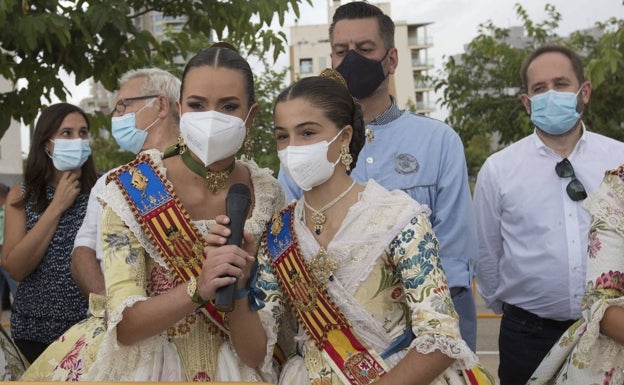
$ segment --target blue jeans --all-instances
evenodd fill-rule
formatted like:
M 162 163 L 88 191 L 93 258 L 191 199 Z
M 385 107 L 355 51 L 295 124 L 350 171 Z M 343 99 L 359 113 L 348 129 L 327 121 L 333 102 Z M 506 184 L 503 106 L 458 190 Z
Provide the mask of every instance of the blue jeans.
M 498 373 L 501 385 L 525 385 L 546 355 L 566 330 L 576 320 L 558 321 L 542 318 L 534 314 L 512 305 L 504 304 L 499 336 L 499 355 L 500 359 Z
M 450 289 L 455 309 L 459 316 L 459 321 L 460 331 L 462 338 L 473 352 L 476 352 L 477 322 L 475 301 L 471 289 L 469 288 L 454 287 Z

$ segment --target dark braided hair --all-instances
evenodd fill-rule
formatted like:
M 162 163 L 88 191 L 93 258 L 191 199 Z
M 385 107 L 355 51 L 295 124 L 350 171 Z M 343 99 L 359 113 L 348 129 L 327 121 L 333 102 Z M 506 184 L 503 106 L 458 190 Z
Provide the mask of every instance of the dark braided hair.
M 186 76 L 190 69 L 197 67 L 209 66 L 217 68 L 226 68 L 241 72 L 244 78 L 248 97 L 248 107 L 251 107 L 255 102 L 255 94 L 253 74 L 249 64 L 236 50 L 232 45 L 226 42 L 218 42 L 204 49 L 199 52 L 188 61 L 184 69 L 182 76 L 180 97 L 182 98 Z
M 279 94 L 272 113 L 275 113 L 275 107 L 278 103 L 300 98 L 304 98 L 324 112 L 324 115 L 340 129 L 349 124 L 353 129 L 352 137 L 349 146 L 350 153 L 353 158 L 351 169 L 355 168 L 359 154 L 365 142 L 365 125 L 361 106 L 350 94 L 341 75 L 337 71 L 328 69 L 323 71 L 320 76 L 306 77 L 294 83 Z

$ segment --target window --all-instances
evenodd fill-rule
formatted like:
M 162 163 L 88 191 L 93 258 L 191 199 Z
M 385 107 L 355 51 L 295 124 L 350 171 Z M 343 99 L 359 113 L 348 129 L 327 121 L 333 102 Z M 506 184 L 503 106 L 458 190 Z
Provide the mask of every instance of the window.
M 300 73 L 303 74 L 308 74 L 313 72 L 313 70 L 312 59 L 308 59 L 310 58 L 306 59 L 300 59 Z

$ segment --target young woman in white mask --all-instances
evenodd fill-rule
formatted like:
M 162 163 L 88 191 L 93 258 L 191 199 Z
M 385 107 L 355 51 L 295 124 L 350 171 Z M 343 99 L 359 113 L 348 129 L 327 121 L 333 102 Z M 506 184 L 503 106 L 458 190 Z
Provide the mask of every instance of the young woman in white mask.
M 268 369 L 271 365 L 271 353 L 280 333 L 289 326 L 282 319 L 292 310 L 296 317 L 296 354 L 289 358 L 280 375 L 279 384 L 445 384 L 447 378 L 460 379 L 457 372 L 477 364 L 477 358 L 460 337 L 458 320 L 438 257 L 438 242 L 428 219 L 429 209 L 417 203 L 400 190 L 388 191 L 372 180 L 363 185 L 357 184 L 349 175 L 364 144 L 364 125 L 360 106 L 349 93 L 341 76 L 335 70 L 325 70 L 320 76 L 301 79 L 280 93 L 274 108 L 275 135 L 281 165 L 304 192 L 303 197 L 286 208 L 269 222 L 257 254 L 259 275 L 238 282 L 239 290 L 265 294 L 250 302 L 250 296 L 241 296 L 233 314 L 238 321 L 231 324 L 232 340 L 238 354 L 247 365 Z M 234 251 L 227 246 L 210 248 L 207 258 L 215 258 L 233 253 L 253 253 L 252 248 Z M 213 244 L 222 244 L 225 234 L 221 225 L 215 225 L 209 240 Z M 264 301 L 257 313 L 244 305 Z
M 112 174 L 100 200 L 106 204 L 102 221 L 102 232 L 108 323 L 95 361 L 82 378 L 88 380 L 127 381 L 263 381 L 257 370 L 241 365 L 229 345 L 226 314 L 216 312 L 212 301 L 218 288 L 230 284 L 245 274 L 244 269 L 252 257 L 241 256 L 207 259 L 203 256 L 204 239 L 216 216 L 226 214 L 226 198 L 231 185 L 244 184 L 251 190 L 251 207 L 244 228 L 251 234 L 260 235 L 273 214 L 284 206 L 284 194 L 269 169 L 260 169 L 251 159 L 236 160 L 236 155 L 250 129 L 258 107 L 255 102 L 253 76 L 249 64 L 229 44 L 219 43 L 201 51 L 189 60 L 183 72 L 179 104 L 181 116 L 179 142 L 163 151 L 145 150 L 133 161 Z M 235 322 L 230 314 L 228 322 Z
M 75 236 L 85 215 L 89 192 L 97 178 L 96 172 L 89 145 L 89 122 L 87 116 L 79 107 L 66 103 L 57 103 L 43 110 L 36 125 L 24 172 L 24 182 L 14 187 L 7 197 L 2 265 L 13 278 L 20 283 L 14 300 L 11 317 L 11 333 L 21 351 L 31 363 L 42 351 L 68 328 L 87 316 L 88 302 L 80 293 L 70 274 L 69 268 L 70 256 Z

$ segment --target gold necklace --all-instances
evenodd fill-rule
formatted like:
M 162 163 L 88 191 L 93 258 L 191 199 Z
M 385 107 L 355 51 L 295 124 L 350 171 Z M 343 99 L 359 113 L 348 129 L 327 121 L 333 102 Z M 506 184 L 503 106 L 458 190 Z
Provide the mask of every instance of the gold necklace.
M 323 229 L 323 225 L 326 221 L 327 218 L 325 212 L 339 201 L 350 192 L 355 185 L 356 181 L 353 181 L 351 185 L 343 192 L 327 204 L 322 207 L 321 209 L 317 210 L 310 206 L 305 200 L 305 196 L 302 198 L 304 203 L 305 207 L 312 211 L 311 219 L 314 226 L 316 235 L 320 235 Z
M 320 282 L 325 283 L 329 280 L 333 280 L 333 272 L 337 269 L 338 265 L 337 261 L 333 258 L 327 254 L 327 252 L 324 247 L 321 246 L 318 253 L 312 260 L 309 265 L 311 270 L 313 274 Z
M 235 161 L 234 159 L 227 169 L 219 171 L 210 170 L 201 163 L 192 157 L 181 137 L 180 137 L 177 145 L 171 146 L 165 150 L 163 158 L 167 158 L 173 155 L 180 155 L 185 165 L 192 171 L 206 180 L 206 186 L 215 195 L 219 190 L 224 188 L 228 179 L 235 167 Z

